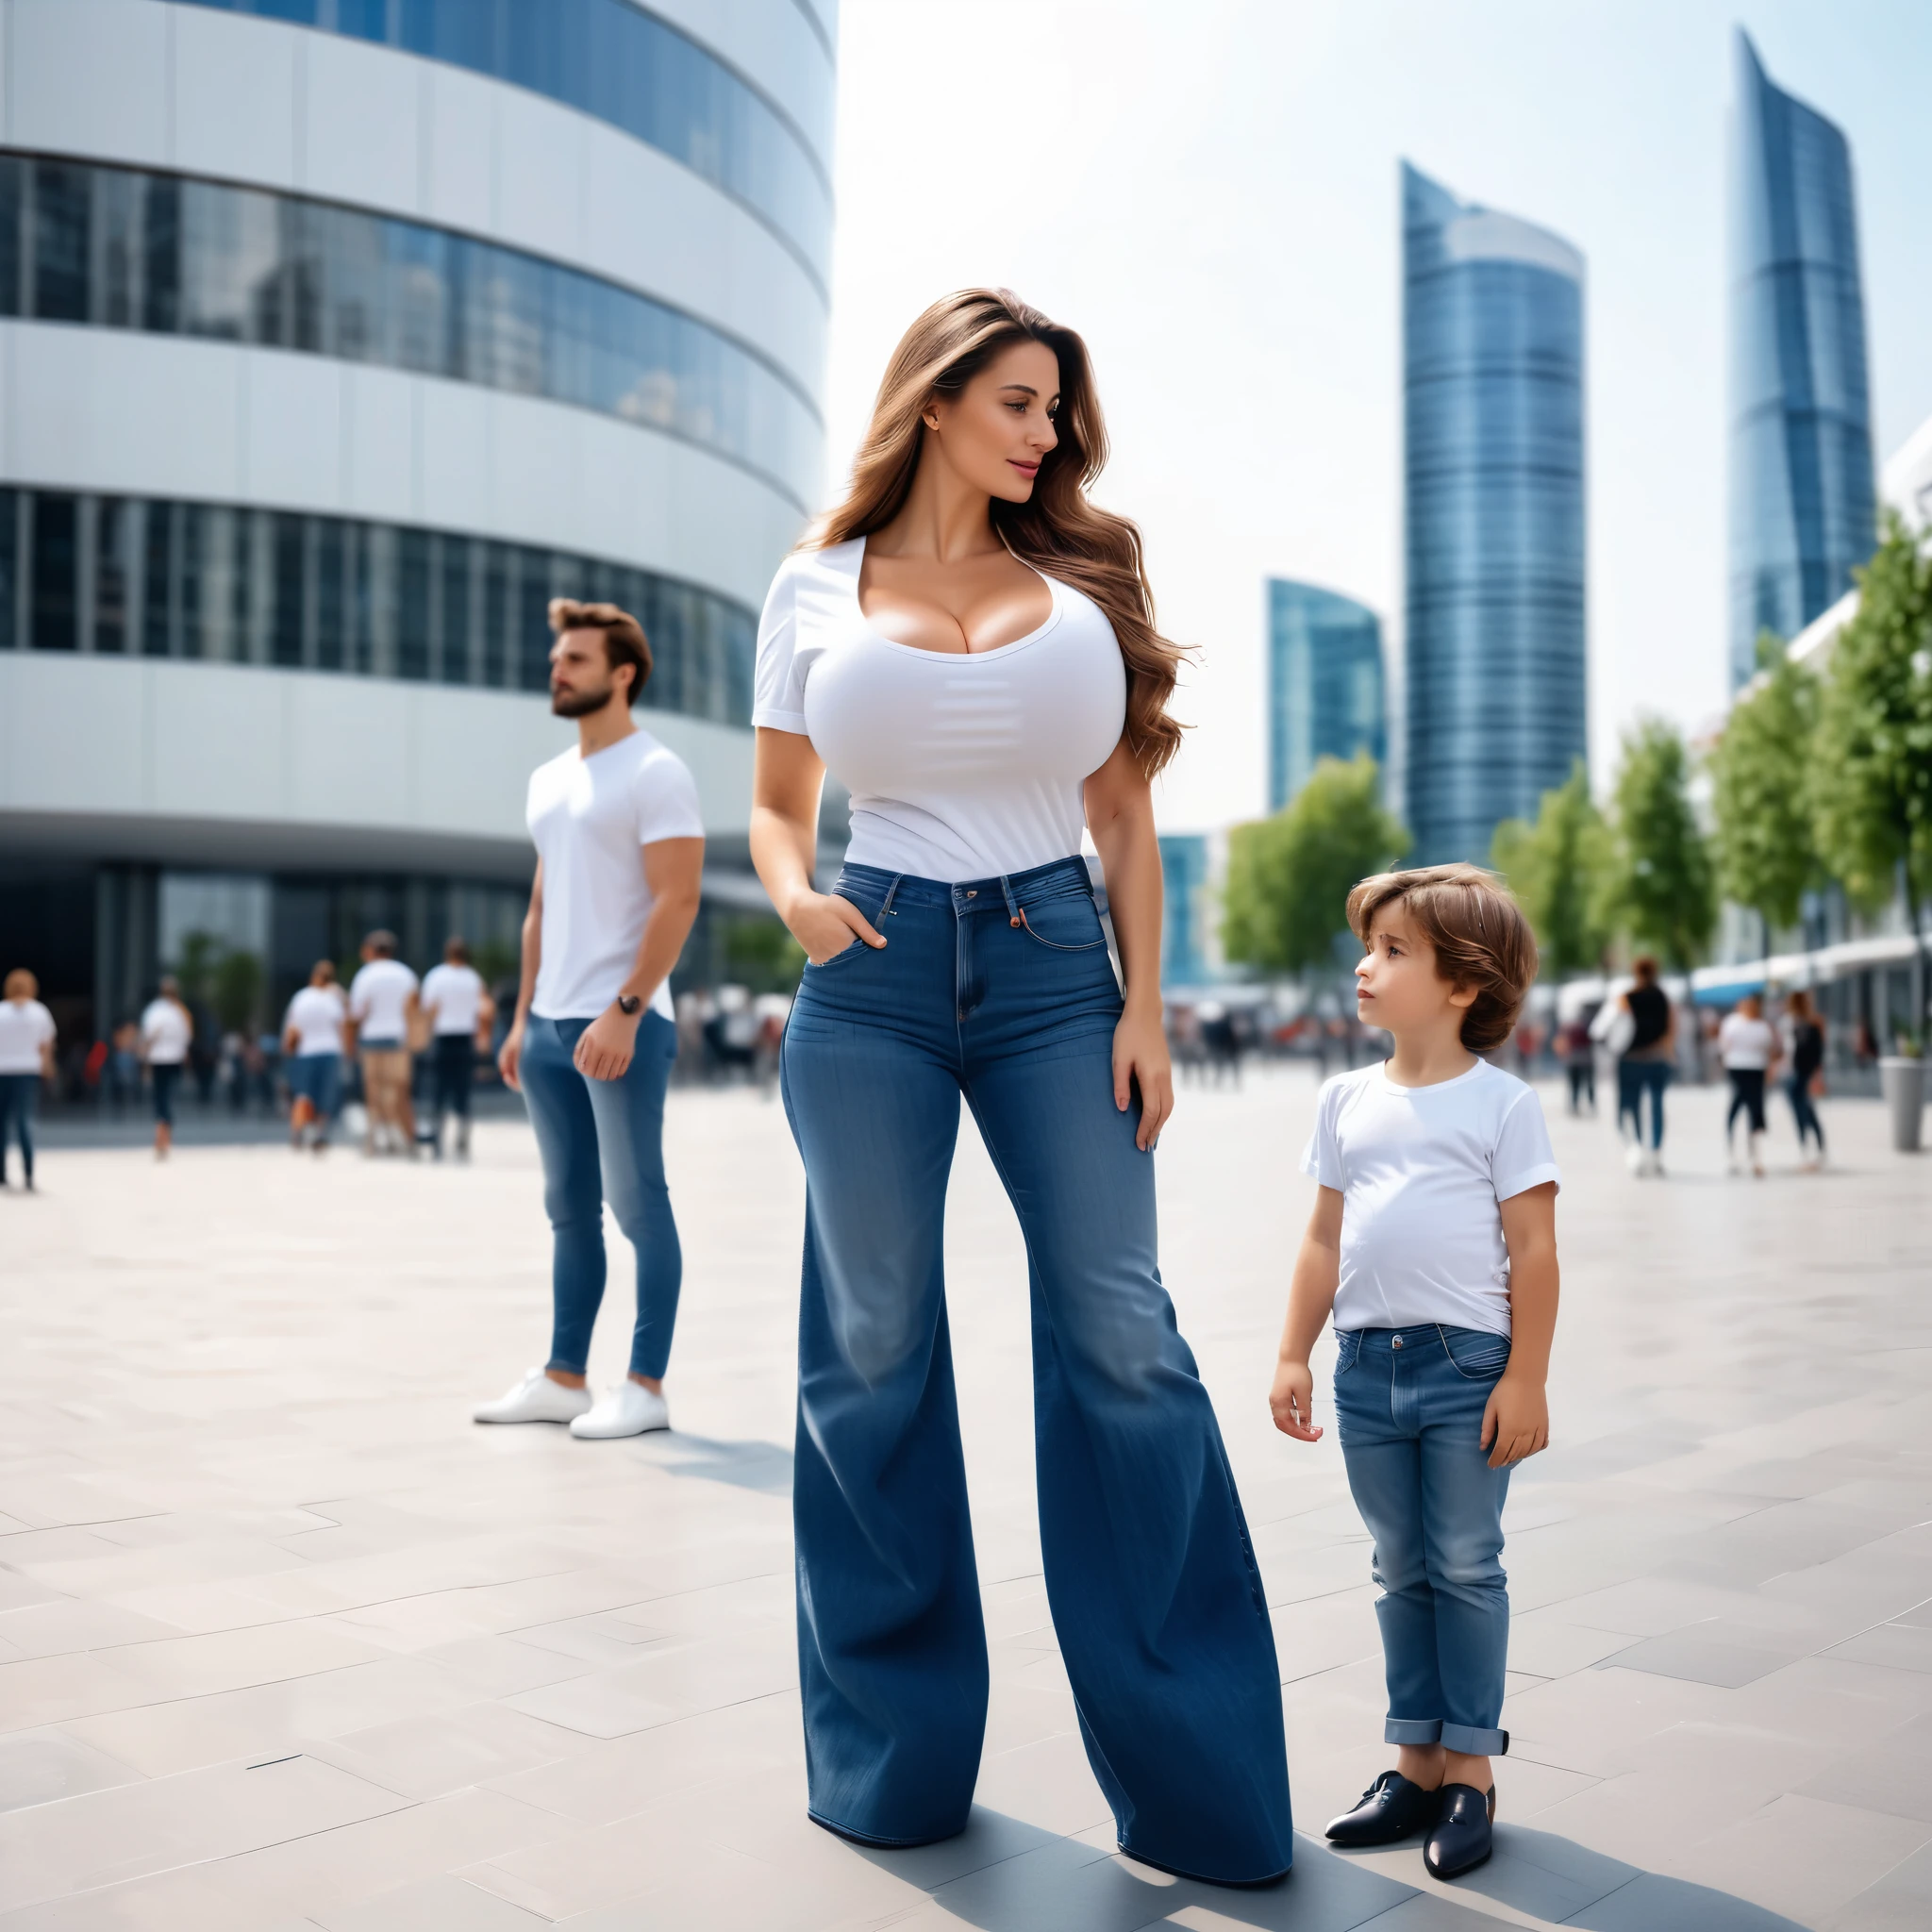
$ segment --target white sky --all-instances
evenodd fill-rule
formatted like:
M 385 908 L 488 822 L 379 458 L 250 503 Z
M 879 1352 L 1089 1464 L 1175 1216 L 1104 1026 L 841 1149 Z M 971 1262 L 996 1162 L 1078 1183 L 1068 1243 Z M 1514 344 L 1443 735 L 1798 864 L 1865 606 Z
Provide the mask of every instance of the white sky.
M 1932 90 L 1932 7 L 1920 0 L 841 0 L 837 249 L 828 392 L 832 474 L 841 476 L 891 345 L 928 300 L 968 283 L 1005 284 L 1087 336 L 1116 451 L 1098 495 L 1142 525 L 1164 630 L 1202 652 L 1176 709 L 1198 727 L 1161 791 L 1162 824 L 1177 830 L 1223 824 L 1264 808 L 1262 577 L 1297 575 L 1363 598 L 1399 639 L 1401 517 L 1398 158 L 1407 157 L 1456 192 L 1555 228 L 1586 253 L 1591 746 L 1599 785 L 1610 769 L 1619 726 L 1645 708 L 1699 725 L 1724 702 L 1724 162 L 1732 22 L 1747 25 L 1774 79 L 1838 122 L 1855 150 L 1878 460 L 1932 411 L 1932 225 L 1923 138 Z

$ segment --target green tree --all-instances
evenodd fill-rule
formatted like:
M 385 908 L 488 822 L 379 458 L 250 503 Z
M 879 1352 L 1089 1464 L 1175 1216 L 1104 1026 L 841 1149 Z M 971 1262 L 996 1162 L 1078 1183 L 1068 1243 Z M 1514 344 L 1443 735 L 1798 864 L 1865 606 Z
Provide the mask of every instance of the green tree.
M 1821 870 L 1813 833 L 1810 789 L 1819 706 L 1818 681 L 1812 672 L 1786 658 L 1774 640 L 1760 640 L 1760 662 L 1768 662 L 1769 675 L 1733 707 L 1710 762 L 1716 830 L 1717 882 L 1724 896 L 1759 915 L 1763 954 L 1770 955 L 1773 931 L 1796 924 L 1803 892 L 1817 881 Z
M 1817 841 L 1824 860 L 1854 900 L 1869 908 L 1886 903 L 1902 880 L 1912 933 L 1919 937 L 1921 899 L 1932 881 L 1932 563 L 1924 541 L 1889 514 L 1883 541 L 1859 575 L 1860 607 L 1838 638 L 1821 702 L 1815 789 Z M 1921 937 L 1916 1011 L 1924 1018 L 1926 974 Z
M 225 1030 L 250 1034 L 255 1030 L 263 987 L 262 960 L 253 951 L 234 950 L 223 953 L 213 970 L 211 1002 L 217 1019 Z
M 1542 971 L 1556 978 L 1598 967 L 1611 933 L 1603 910 L 1604 882 L 1613 864 L 1609 830 L 1591 797 L 1585 764 L 1578 758 L 1565 785 L 1543 792 L 1534 824 L 1514 818 L 1500 823 L 1492 838 L 1491 864 L 1505 877 L 1526 913 L 1537 935 Z
M 1707 946 L 1716 926 L 1714 862 L 1689 796 L 1690 761 L 1683 740 L 1669 723 L 1650 717 L 1626 733 L 1613 795 L 1615 857 L 1603 897 L 1604 911 L 1638 943 L 1655 948 L 1676 970 L 1688 973 Z
M 1349 763 L 1324 758 L 1300 793 L 1282 810 L 1266 819 L 1236 827 L 1230 835 L 1228 872 L 1224 895 L 1223 944 L 1228 959 L 1276 972 L 1296 972 L 1331 963 L 1336 937 L 1347 928 L 1344 908 L 1347 892 L 1362 878 L 1390 867 L 1409 846 L 1406 829 L 1380 803 L 1378 768 L 1365 753 Z

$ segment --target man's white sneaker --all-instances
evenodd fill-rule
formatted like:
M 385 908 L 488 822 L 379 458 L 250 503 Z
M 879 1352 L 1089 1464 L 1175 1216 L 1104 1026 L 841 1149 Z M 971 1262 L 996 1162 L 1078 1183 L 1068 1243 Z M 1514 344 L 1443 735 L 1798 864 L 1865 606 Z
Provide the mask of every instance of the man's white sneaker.
M 605 1395 L 587 1413 L 577 1416 L 571 1424 L 571 1435 L 581 1440 L 598 1440 L 628 1437 L 670 1427 L 666 1397 L 626 1378 Z
M 572 1389 L 555 1381 L 540 1368 L 534 1369 L 502 1397 L 478 1406 L 473 1412 L 475 1422 L 491 1424 L 567 1423 L 582 1418 L 593 1401 L 588 1389 Z
M 1625 1164 L 1631 1174 L 1641 1177 L 1646 1172 L 1647 1162 L 1645 1152 L 1641 1143 L 1628 1146 L 1625 1151 Z

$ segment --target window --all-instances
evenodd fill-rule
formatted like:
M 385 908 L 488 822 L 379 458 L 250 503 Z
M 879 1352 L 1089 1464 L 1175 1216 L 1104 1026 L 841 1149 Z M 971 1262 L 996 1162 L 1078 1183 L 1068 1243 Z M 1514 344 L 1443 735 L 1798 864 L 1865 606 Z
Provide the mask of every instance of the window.
M 764 357 L 702 322 L 632 291 L 558 264 L 432 227 L 267 192 L 92 164 L 31 162 L 0 154 L 0 314 L 207 337 L 379 364 L 571 404 L 671 434 L 756 473 L 804 511 L 818 494 L 821 422 L 808 394 Z
M 42 491 L 35 493 L 30 517 L 32 550 L 30 633 L 35 649 L 71 651 L 76 648 L 78 544 L 77 540 L 78 498 L 68 494 Z

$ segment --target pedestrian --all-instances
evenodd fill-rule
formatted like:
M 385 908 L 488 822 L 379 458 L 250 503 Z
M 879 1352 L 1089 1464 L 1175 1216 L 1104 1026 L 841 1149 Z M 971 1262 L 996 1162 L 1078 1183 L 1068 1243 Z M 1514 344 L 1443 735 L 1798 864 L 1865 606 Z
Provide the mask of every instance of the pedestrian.
M 552 711 L 577 722 L 578 743 L 531 774 L 525 817 L 539 858 L 522 941 L 522 974 L 514 1019 L 498 1058 L 505 1083 L 524 1093 L 538 1143 L 554 1241 L 552 1343 L 547 1365 L 474 1413 L 481 1423 L 566 1422 L 578 1439 L 623 1438 L 670 1426 L 664 1385 L 681 1285 L 682 1256 L 662 1159 L 663 1112 L 677 1041 L 669 981 L 699 907 L 705 839 L 696 785 L 684 762 L 631 717 L 652 668 L 651 649 L 638 620 L 612 605 L 558 599 L 550 605 Z M 593 1405 L 586 1384 L 589 1348 L 607 1277 L 602 1212 L 607 1201 L 635 1252 L 637 1304 L 626 1378 Z
M 34 1191 L 33 1119 L 41 1085 L 52 1086 L 56 1077 L 55 1045 L 58 1028 L 50 1010 L 39 1000 L 36 975 L 23 967 L 8 972 L 0 1003 L 0 1187 L 7 1185 L 8 1158 L 12 1143 L 16 1139 L 21 1152 L 24 1188 Z
M 341 1105 L 341 1059 L 349 1009 L 331 959 L 316 960 L 308 985 L 293 994 L 285 1016 L 281 1041 L 291 1101 L 291 1146 L 298 1152 L 307 1142 L 320 1156 L 327 1146 L 330 1124 Z
M 1265 1883 L 1292 1859 L 1278 1672 L 1260 1581 L 1216 1419 L 1158 1271 L 1153 1148 L 1174 1102 L 1160 992 L 1161 874 L 1149 784 L 1180 741 L 1167 709 L 1180 652 L 1156 632 L 1137 531 L 1086 497 L 1107 446 L 1085 344 L 1006 291 L 970 289 L 927 308 L 894 350 L 843 501 L 778 571 L 762 616 L 755 691 L 754 863 L 808 959 L 782 1048 L 782 1091 L 808 1178 L 793 1509 L 809 1817 L 861 1843 L 907 1847 L 965 1828 L 984 1738 L 989 1670 L 944 1307 L 941 1223 L 963 1095 L 1018 1213 L 1029 1254 L 1040 1508 L 1048 1596 L 1087 1750 L 1127 1856 L 1213 1883 Z M 813 880 L 821 792 L 827 767 L 851 791 L 851 841 L 830 894 Z M 1082 846 L 1083 820 L 1100 857 L 1124 983 L 1117 982 Z
M 454 934 L 445 941 L 442 961 L 425 977 L 420 1000 L 430 1025 L 432 1066 L 432 1143 L 437 1158 L 442 1158 L 442 1127 L 446 1114 L 456 1118 L 454 1158 L 466 1162 L 470 1157 L 472 1092 L 480 1037 L 486 1043 L 494 1008 L 480 974 L 471 966 L 466 940 Z
M 157 1159 L 165 1159 L 172 1146 L 175 1095 L 193 1041 L 194 1024 L 174 975 L 165 975 L 160 979 L 157 997 L 144 1008 L 140 1023 L 140 1052 L 149 1073 L 155 1119 L 154 1146 Z
M 367 1119 L 363 1151 L 366 1157 L 386 1151 L 409 1159 L 415 1157 L 415 1125 L 410 1095 L 411 1055 L 408 1036 L 418 1009 L 418 981 L 413 970 L 395 957 L 399 945 L 394 933 L 380 929 L 369 933 L 360 949 L 361 965 L 347 994 L 350 1031 L 361 1073 Z
M 1753 1175 L 1763 1178 L 1762 1144 L 1766 1131 L 1765 1091 L 1782 1052 L 1776 1029 L 1763 1017 L 1762 996 L 1748 992 L 1724 1020 L 1719 1032 L 1719 1051 L 1732 1091 L 1725 1121 L 1727 1158 L 1731 1173 L 1740 1173 L 1734 1140 L 1735 1124 L 1740 1111 L 1746 1115 L 1749 1160 Z
M 1807 990 L 1797 989 L 1787 997 L 1785 1018 L 1790 1036 L 1789 1055 L 1791 1068 L 1785 1084 L 1798 1135 L 1803 1171 L 1819 1172 L 1825 1162 L 1825 1144 L 1821 1119 L 1812 1104 L 1813 1097 L 1823 1093 L 1825 1024 Z M 1816 1154 L 1808 1158 L 1803 1158 L 1808 1135 L 1816 1143 Z
M 1536 1091 L 1481 1058 L 1505 1043 L 1536 971 L 1536 945 L 1519 908 L 1494 879 L 1472 866 L 1453 865 L 1374 876 L 1349 894 L 1348 918 L 1367 950 L 1357 971 L 1361 1016 L 1391 1037 L 1391 1059 L 1327 1082 L 1302 1165 L 1319 1191 L 1295 1268 L 1270 1407 L 1278 1429 L 1314 1442 L 1310 1354 L 1332 1310 L 1338 1347 L 1332 1396 L 1350 1491 L 1371 1533 L 1389 1707 L 1384 1737 L 1398 1757 L 1326 1831 L 1331 1841 L 1363 1847 L 1424 1833 L 1424 1866 L 1438 1879 L 1470 1870 L 1490 1856 L 1496 1798 L 1491 1760 L 1509 1748 L 1502 1724 L 1509 1619 L 1501 1524 L 1511 1467 L 1548 1443 L 1545 1383 L 1559 1291 L 1554 1209 L 1560 1178 Z
M 1618 1003 L 1609 1037 L 1618 1055 L 1619 1130 L 1628 1117 L 1632 1141 L 1626 1158 L 1632 1174 L 1662 1176 L 1661 1145 L 1664 1134 L 1664 1094 L 1674 1074 L 1676 1038 L 1676 1011 L 1659 981 L 1657 959 L 1644 955 L 1632 962 L 1634 983 Z M 1650 1141 L 1648 1150 L 1643 1146 L 1642 1102 L 1647 1094 L 1650 1106 Z
M 125 1107 L 138 1102 L 141 1089 L 140 1027 L 136 1022 L 125 1020 L 113 1028 L 110 1040 L 110 1050 L 106 1062 L 105 1078 L 112 1114 L 118 1120 Z
M 1591 1010 L 1584 1010 L 1561 1024 L 1557 1034 L 1557 1046 L 1568 1081 L 1568 1111 L 1574 1116 L 1580 1114 L 1586 1103 L 1592 1116 L 1596 1110 L 1595 1079 L 1595 1050 L 1591 1032 Z

